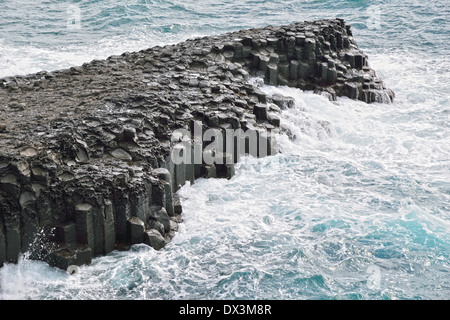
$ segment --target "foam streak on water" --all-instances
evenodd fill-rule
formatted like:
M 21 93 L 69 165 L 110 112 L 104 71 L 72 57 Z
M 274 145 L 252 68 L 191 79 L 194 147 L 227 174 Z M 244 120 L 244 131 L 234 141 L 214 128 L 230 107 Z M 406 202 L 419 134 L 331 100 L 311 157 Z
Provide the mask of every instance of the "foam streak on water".
M 64 30 L 58 37 L 45 34 L 46 26 L 65 22 L 55 16 L 38 21 L 30 19 L 22 29 L 13 27 L 12 18 L 0 21 L 0 28 L 11 28 L 12 32 L 0 34 L 0 76 L 62 67 L 128 50 L 143 49 L 149 44 L 172 43 L 191 35 L 212 34 L 243 28 L 338 16 L 346 18 L 353 26 L 355 37 L 369 56 L 369 62 L 396 96 L 394 104 L 367 104 L 345 98 L 330 103 L 325 97 L 289 88 L 261 87 L 268 94 L 281 93 L 295 98 L 295 108 L 283 111 L 282 124 L 286 132 L 279 137 L 281 154 L 261 159 L 245 158 L 237 167 L 236 176 L 229 180 L 200 180 L 181 189 L 185 220 L 173 241 L 159 252 L 143 245 L 133 246 L 131 252 L 114 252 L 107 256 L 94 259 L 92 265 L 82 267 L 74 277 L 41 263 L 24 258 L 16 265 L 7 264 L 0 271 L 0 299 L 336 299 L 448 299 L 450 295 L 450 132 L 449 75 L 447 6 L 443 0 L 432 4 L 416 1 L 301 1 L 230 1 L 225 3 L 211 0 L 208 6 L 192 1 L 132 1 L 126 6 L 92 0 L 80 2 L 81 10 L 88 12 L 82 23 L 88 32 L 81 32 L 81 38 Z M 381 21 L 367 25 L 367 11 L 370 6 L 379 6 Z M 3 1 L 9 17 L 24 14 L 10 1 Z M 26 2 L 38 11 L 40 2 Z

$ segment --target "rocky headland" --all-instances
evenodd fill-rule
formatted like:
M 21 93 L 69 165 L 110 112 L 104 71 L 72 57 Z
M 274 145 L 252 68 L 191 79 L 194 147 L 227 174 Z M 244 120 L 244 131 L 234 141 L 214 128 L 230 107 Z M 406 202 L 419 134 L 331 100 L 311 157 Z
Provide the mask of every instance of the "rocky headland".
M 293 105 L 293 98 L 278 96 L 269 97 L 248 80 L 252 77 L 262 77 L 266 84 L 294 87 L 326 95 L 331 100 L 343 96 L 368 102 L 390 103 L 395 96 L 368 65 L 368 58 L 356 44 L 349 26 L 340 18 L 238 31 L 221 35 L 191 39 L 175 45 L 160 46 L 99 60 L 68 69 L 0 79 L 0 265 L 17 262 L 19 255 L 28 251 L 32 258 L 43 260 L 64 270 L 73 265 L 89 264 L 93 257 L 124 249 L 135 243 L 145 243 L 158 250 L 171 240 L 182 220 L 182 208 L 176 192 L 184 183 L 202 177 L 232 177 L 234 164 L 178 163 L 172 161 L 171 152 L 181 138 L 171 134 L 178 129 L 192 130 L 195 123 L 200 123 L 202 131 L 212 128 L 220 130 L 233 129 L 271 131 L 281 126 L 277 114 Z M 266 139 L 269 146 L 272 142 L 261 134 L 258 139 Z

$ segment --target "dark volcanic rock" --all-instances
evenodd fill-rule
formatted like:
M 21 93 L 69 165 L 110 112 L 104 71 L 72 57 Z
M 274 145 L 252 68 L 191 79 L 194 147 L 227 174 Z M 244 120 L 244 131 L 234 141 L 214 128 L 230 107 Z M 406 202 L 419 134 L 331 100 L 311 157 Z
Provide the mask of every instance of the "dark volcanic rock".
M 239 31 L 218 36 L 191 39 L 181 43 L 113 56 L 68 69 L 0 79 L 0 266 L 6 262 L 16 262 L 20 253 L 28 249 L 38 231 L 47 235 L 47 247 L 40 256 L 52 264 L 65 269 L 70 265 L 88 263 L 93 256 L 105 254 L 143 241 L 159 250 L 177 229 L 171 219 L 179 216 L 182 210 L 178 199 L 174 195 L 180 186 L 199 177 L 231 177 L 233 169 L 231 164 L 175 163 L 170 156 L 177 141 L 171 134 L 178 129 L 191 129 L 196 121 L 202 123 L 201 132 L 209 128 L 270 130 L 280 125 L 280 119 L 272 112 L 293 106 L 293 100 L 287 97 L 269 97 L 246 81 L 251 77 L 263 77 L 265 83 L 290 86 L 327 94 L 332 100 L 341 95 L 369 102 L 390 102 L 394 95 L 368 66 L 368 58 L 357 46 L 347 25 L 340 19 L 334 19 Z M 259 134 L 257 139 L 267 139 L 267 145 L 272 145 L 270 140 Z

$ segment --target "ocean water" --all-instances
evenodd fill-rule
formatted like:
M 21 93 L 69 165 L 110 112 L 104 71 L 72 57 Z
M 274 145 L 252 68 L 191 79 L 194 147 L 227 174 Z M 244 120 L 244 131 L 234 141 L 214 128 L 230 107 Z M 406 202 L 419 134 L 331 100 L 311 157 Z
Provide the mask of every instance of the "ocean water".
M 262 86 L 268 94 L 281 93 L 295 98 L 295 107 L 282 112 L 282 126 L 291 133 L 277 137 L 281 153 L 264 159 L 245 158 L 237 166 L 236 175 L 231 179 L 202 179 L 178 191 L 183 200 L 184 222 L 173 241 L 160 252 L 143 245 L 137 245 L 127 252 L 114 252 L 104 257 L 95 258 L 92 265 L 81 267 L 75 276 L 22 256 L 18 265 L 6 264 L 0 271 L 0 299 L 357 299 L 450 299 L 450 137 L 449 68 L 450 6 L 446 0 L 427 2 L 413 0 L 347 1 L 291 0 L 275 1 L 263 0 L 241 1 L 141 0 L 109 1 L 49 1 L 2 0 L 0 4 L 0 77 L 68 67 L 111 55 L 177 42 L 194 36 L 218 34 L 239 29 L 342 16 L 351 24 L 356 40 L 369 56 L 369 63 L 396 94 L 394 104 L 367 104 L 345 98 L 332 102 L 321 96 L 291 88 Z

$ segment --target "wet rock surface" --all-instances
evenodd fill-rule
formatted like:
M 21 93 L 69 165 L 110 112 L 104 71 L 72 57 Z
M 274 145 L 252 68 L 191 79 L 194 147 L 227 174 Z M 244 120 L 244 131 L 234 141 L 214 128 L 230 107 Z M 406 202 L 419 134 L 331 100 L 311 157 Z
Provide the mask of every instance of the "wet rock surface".
M 128 248 L 132 243 L 146 243 L 159 250 L 173 237 L 181 220 L 182 207 L 175 193 L 182 184 L 200 177 L 231 177 L 233 167 L 171 163 L 170 153 L 175 143 L 171 133 L 178 129 L 190 130 L 194 121 L 201 121 L 203 128 L 236 129 L 259 128 L 270 132 L 281 124 L 276 112 L 293 106 L 292 98 L 279 96 L 269 97 L 248 82 L 250 77 L 262 77 L 266 84 L 291 86 L 327 95 L 331 99 L 343 96 L 368 102 L 391 102 L 394 96 L 368 65 L 368 58 L 358 47 L 348 26 L 341 18 L 246 30 L 215 36 L 191 39 L 184 42 L 110 57 L 63 70 L 0 79 L 0 264 L 17 261 L 19 254 L 30 250 L 38 232 L 46 234 L 46 244 L 38 249 L 35 256 L 61 268 L 90 262 L 92 257 L 106 254 L 116 249 Z

